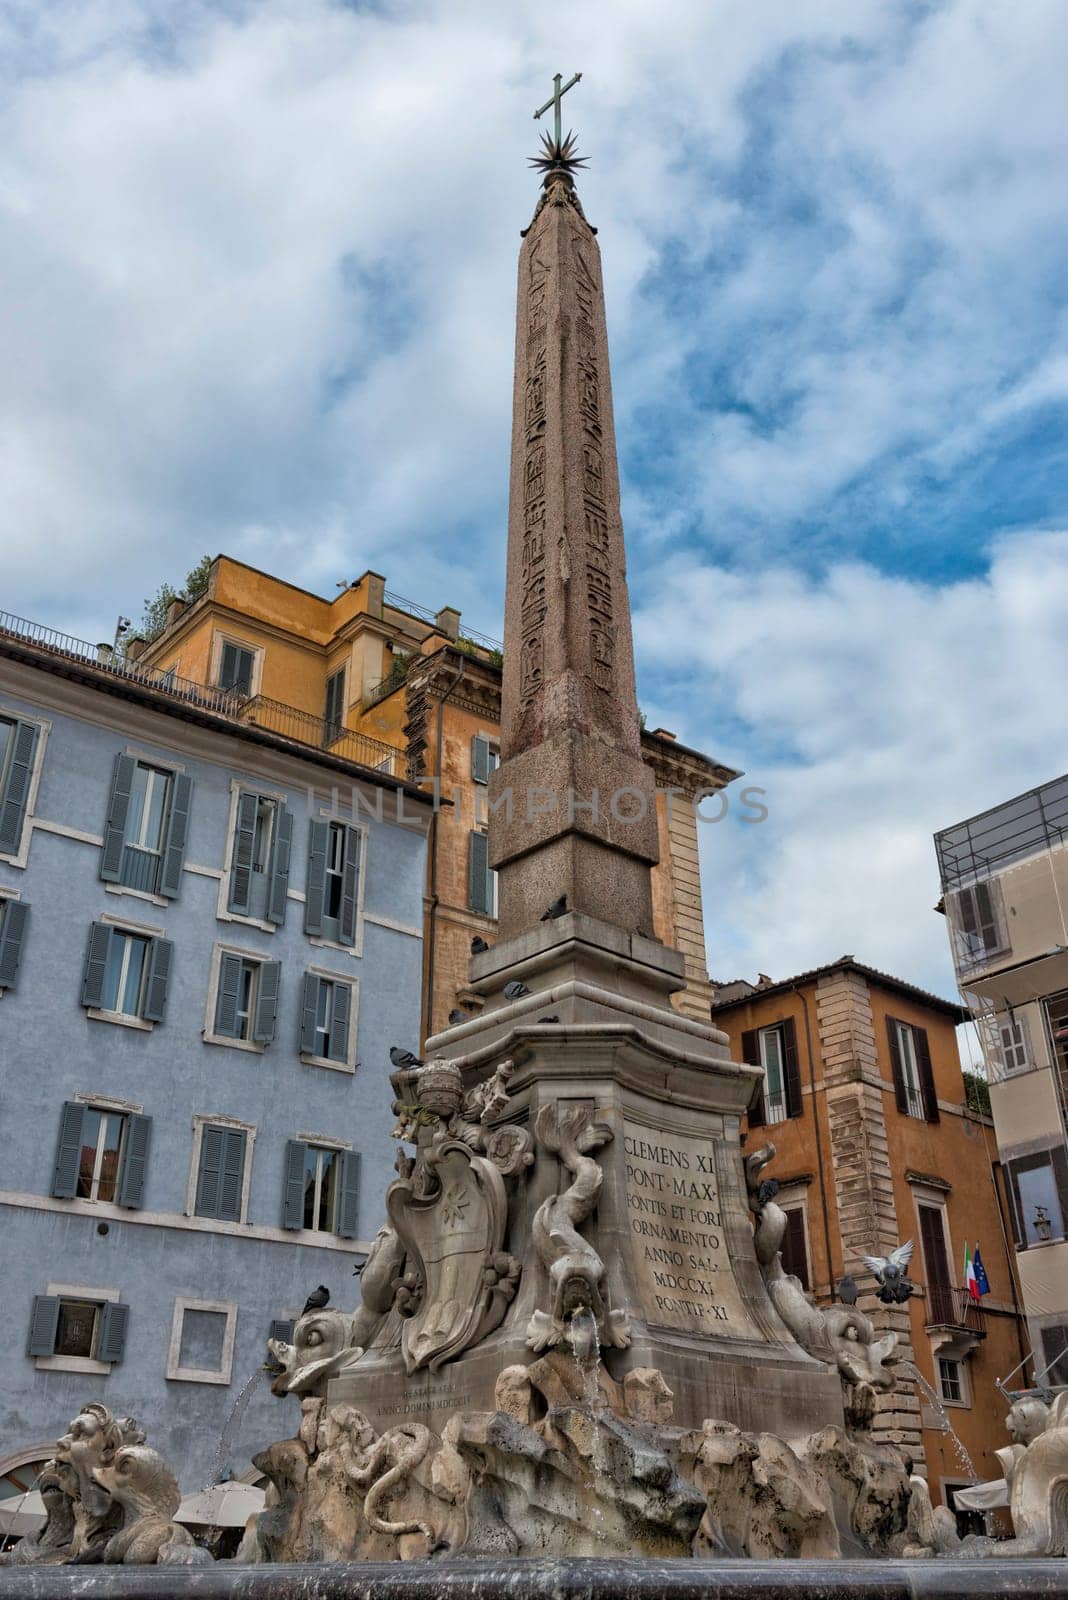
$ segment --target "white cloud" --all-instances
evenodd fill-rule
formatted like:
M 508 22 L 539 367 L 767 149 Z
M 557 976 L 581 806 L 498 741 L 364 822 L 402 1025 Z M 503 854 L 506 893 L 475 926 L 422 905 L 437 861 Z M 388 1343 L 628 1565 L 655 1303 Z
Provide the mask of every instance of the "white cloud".
M 869 567 L 840 565 L 809 579 L 783 567 L 748 575 L 676 559 L 644 599 L 635 619 L 640 677 L 657 692 L 649 713 L 688 742 L 747 769 L 741 784 L 765 788 L 768 819 L 759 825 L 725 822 L 701 829 L 709 964 L 719 978 L 765 971 L 779 978 L 848 953 L 947 994 L 953 985 L 944 921 L 931 911 L 940 894 L 932 836 L 936 831 L 1062 773 L 1065 763 L 1063 696 L 1053 687 L 1068 681 L 1068 532 L 1031 532 L 997 543 L 982 577 L 939 588 L 884 576 Z

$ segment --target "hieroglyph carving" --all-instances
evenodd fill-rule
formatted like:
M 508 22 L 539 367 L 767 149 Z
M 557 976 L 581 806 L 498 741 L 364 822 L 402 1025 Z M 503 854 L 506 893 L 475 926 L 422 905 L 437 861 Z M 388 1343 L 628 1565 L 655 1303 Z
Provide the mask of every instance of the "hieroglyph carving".
M 524 530 L 521 583 L 521 697 L 525 703 L 541 685 L 543 678 L 543 626 L 546 610 L 545 560 L 546 496 L 545 474 L 547 301 L 549 269 L 535 245 L 530 262 L 527 298 L 527 366 L 525 395 Z
M 577 387 L 583 438 L 582 448 L 588 626 L 590 631 L 591 671 L 595 685 L 608 692 L 614 682 L 614 646 L 613 601 L 609 559 L 608 526 L 601 441 L 603 428 L 600 406 L 601 382 L 597 357 L 595 302 L 600 287 L 582 251 L 579 234 L 572 234 L 578 309 L 577 326 Z
M 550 1310 L 535 1310 L 528 1326 L 527 1345 L 538 1352 L 560 1343 L 572 1317 L 583 1308 L 593 1314 L 600 1344 L 626 1349 L 630 1342 L 625 1309 L 609 1309 L 604 1292 L 605 1266 L 595 1247 L 578 1232 L 578 1226 L 588 1218 L 596 1205 L 604 1175 L 591 1153 L 610 1141 L 613 1133 L 607 1125 L 595 1122 L 588 1107 L 581 1104 L 567 1106 L 551 1103 L 541 1108 L 534 1127 L 540 1148 L 557 1155 L 574 1180 L 562 1194 L 551 1196 L 540 1205 L 533 1220 L 533 1240 L 539 1259 L 549 1274 Z

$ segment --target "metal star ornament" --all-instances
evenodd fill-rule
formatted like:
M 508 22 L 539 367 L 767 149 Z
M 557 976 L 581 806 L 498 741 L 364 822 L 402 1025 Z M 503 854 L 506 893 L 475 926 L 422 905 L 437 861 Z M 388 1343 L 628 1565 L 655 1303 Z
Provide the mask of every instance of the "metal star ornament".
M 561 170 L 567 173 L 572 173 L 578 169 L 587 165 L 587 159 L 577 155 L 577 148 L 573 132 L 569 131 L 566 137 L 560 142 L 547 133 L 542 133 L 542 153 L 529 159 L 529 164 L 545 173 L 554 170 Z

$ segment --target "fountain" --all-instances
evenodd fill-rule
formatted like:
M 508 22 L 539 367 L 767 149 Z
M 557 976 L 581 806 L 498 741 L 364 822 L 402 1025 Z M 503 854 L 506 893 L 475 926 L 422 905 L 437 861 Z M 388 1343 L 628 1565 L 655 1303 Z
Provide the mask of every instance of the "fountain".
M 991 1541 L 960 1541 L 902 1451 L 871 1436 L 878 1398 L 895 1384 L 896 1335 L 879 1335 L 858 1307 L 817 1307 L 781 1262 L 786 1215 L 775 1200 L 771 1144 L 742 1161 L 740 1125 L 761 1073 L 729 1058 L 726 1035 L 671 1008 L 684 982 L 683 957 L 654 938 L 650 869 L 659 856 L 653 777 L 641 761 L 598 244 L 574 189 L 577 156 L 558 130 L 542 155 L 543 191 L 520 253 L 500 767 L 491 778 L 490 856 L 498 874 L 500 942 L 472 957 L 469 982 L 484 1006 L 392 1072 L 398 1157 L 355 1311 L 313 1307 L 298 1320 L 291 1341 L 270 1341 L 273 1392 L 300 1399 L 299 1429 L 254 1458 L 270 1485 L 264 1510 L 249 1519 L 235 1562 L 142 1585 L 127 1573 L 123 1594 L 157 1595 L 194 1582 L 199 1596 L 698 1594 L 768 1590 L 944 1594 L 1005 1584 Z M 1068 1536 L 1068 1417 L 1054 1406 L 1010 1463 L 1015 1557 L 1064 1555 Z M 121 1467 L 148 1469 L 110 1421 L 110 1457 L 91 1479 L 104 1498 L 90 1537 L 94 1560 L 130 1560 L 117 1536 L 137 1509 L 116 1499 Z M 45 1563 L 80 1558 L 58 1524 L 0 1584 L 31 1596 L 74 1594 Z M 173 1567 L 189 1557 L 169 1528 L 166 1493 L 156 1497 L 146 1560 Z M 1064 1591 L 1061 1568 L 1015 1566 L 1016 1579 Z M 76 1575 L 79 1596 L 109 1584 Z

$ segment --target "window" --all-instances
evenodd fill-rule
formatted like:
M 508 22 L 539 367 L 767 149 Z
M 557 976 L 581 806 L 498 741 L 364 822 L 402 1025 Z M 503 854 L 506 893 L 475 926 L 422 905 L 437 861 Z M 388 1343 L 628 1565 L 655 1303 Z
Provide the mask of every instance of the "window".
M 61 1116 L 51 1192 L 54 1197 L 115 1204 L 137 1210 L 143 1203 L 151 1125 L 151 1119 L 137 1112 L 118 1111 L 102 1105 L 73 1101 L 64 1103 Z
M 489 863 L 489 839 L 486 830 L 476 829 L 469 832 L 468 868 L 469 890 L 468 904 L 470 909 L 491 918 L 497 917 L 497 875 Z
M 300 1040 L 299 1050 L 304 1058 L 351 1071 L 355 1071 L 355 1024 L 353 1014 L 354 984 L 330 974 L 310 970 L 304 978 Z
M 940 1357 L 937 1362 L 940 1398 L 947 1403 L 964 1404 L 964 1389 L 962 1365 L 958 1360 Z
M 229 914 L 279 926 L 285 921 L 293 824 L 293 815 L 277 797 L 239 789 L 236 796 L 226 908 Z
M 28 918 L 29 907 L 25 902 L 0 896 L 0 989 L 13 989 L 16 985 Z
M 115 762 L 99 874 L 103 881 L 148 895 L 176 898 L 179 893 L 192 794 L 192 781 L 187 777 L 120 753 Z
M 242 1221 L 245 1204 L 246 1155 L 248 1144 L 248 1132 L 245 1128 L 219 1125 L 206 1122 L 199 1127 L 200 1139 L 197 1181 L 193 1214 L 200 1217 L 237 1222 Z
M 343 667 L 327 678 L 325 699 L 324 718 L 323 743 L 328 746 L 336 741 L 344 730 L 345 669 Z
M 956 1494 L 958 1490 L 970 1487 L 968 1483 L 949 1484 L 944 1482 L 943 1486 L 946 1506 L 952 1513 L 955 1519 L 958 1536 L 963 1539 L 970 1534 L 983 1536 L 987 1533 L 985 1512 L 965 1507 L 958 1508 L 956 1502 Z
M 174 948 L 171 941 L 103 921 L 91 924 L 82 985 L 82 1003 L 94 1018 L 131 1023 L 139 1027 L 162 1022 L 165 1014 Z
M 304 924 L 306 933 L 346 947 L 355 947 L 357 936 L 361 830 L 343 822 L 313 820 L 310 825 L 308 870 Z
M 204 1035 L 208 1042 L 241 1044 L 250 1047 L 262 1047 L 274 1039 L 280 982 L 281 964 L 252 954 L 218 949 L 213 989 L 209 991 L 209 1022 Z
M 936 1123 L 940 1118 L 926 1029 L 887 1016 L 887 1026 L 892 1075 L 898 1112 L 920 1120 Z
M 998 1019 L 997 1023 L 1001 1065 L 1005 1074 L 1009 1075 L 1029 1070 L 1032 1065 L 1028 1032 L 1025 1021 L 1020 1017 L 1009 1015 Z
M 29 803 L 30 791 L 40 731 L 37 724 L 10 718 L 0 718 L 0 855 L 15 856 L 20 852 Z
M 809 1270 L 805 1220 L 805 1208 L 803 1203 L 792 1206 L 784 1206 L 787 1224 L 781 1248 L 782 1264 L 785 1274 L 797 1277 L 806 1291 L 811 1287 Z
M 1065 1237 L 1065 1216 L 1068 1211 L 1068 1157 L 1062 1144 L 1049 1150 L 1006 1161 L 1004 1166 L 1012 1199 L 1012 1219 L 1017 1248 L 1027 1248 Z
M 1040 1329 L 1040 1336 L 1042 1348 L 1042 1361 L 1046 1372 L 1038 1374 L 1048 1386 L 1068 1386 L 1068 1324 L 1054 1324 L 1045 1326 Z
M 752 1127 L 800 1116 L 803 1110 L 801 1094 L 795 1023 L 792 1018 L 785 1018 L 772 1026 L 742 1032 L 742 1058 L 748 1064 L 762 1067 L 764 1074 L 764 1082 L 758 1100 L 749 1109 L 749 1122 Z
M 73 1290 L 56 1292 L 51 1287 L 49 1293 L 33 1298 L 27 1352 L 62 1371 L 101 1371 L 103 1364 L 117 1363 L 123 1358 L 130 1307 L 120 1303 L 114 1291 Z
M 218 686 L 223 689 L 230 689 L 245 697 L 251 695 L 257 654 L 254 649 L 241 646 L 233 642 L 223 640 L 219 659 Z
M 286 1147 L 285 1186 L 283 1201 L 283 1227 L 333 1233 L 349 1238 L 357 1237 L 359 1173 L 359 1155 L 350 1150 L 316 1144 L 308 1140 L 289 1140 Z
M 499 766 L 499 750 L 483 735 L 477 735 L 472 738 L 471 747 L 471 763 L 472 781 L 478 784 L 487 784 L 492 773 Z
M 982 880 L 951 895 L 949 903 L 954 915 L 952 921 L 956 939 L 959 963 L 963 967 L 967 968 L 985 964 L 986 958 L 1009 948 L 1001 929 L 1001 920 L 998 914 L 998 889 L 994 880 Z
M 229 1385 L 231 1378 L 238 1306 L 232 1302 L 213 1302 L 179 1298 L 175 1302 L 166 1376 L 170 1380 Z

